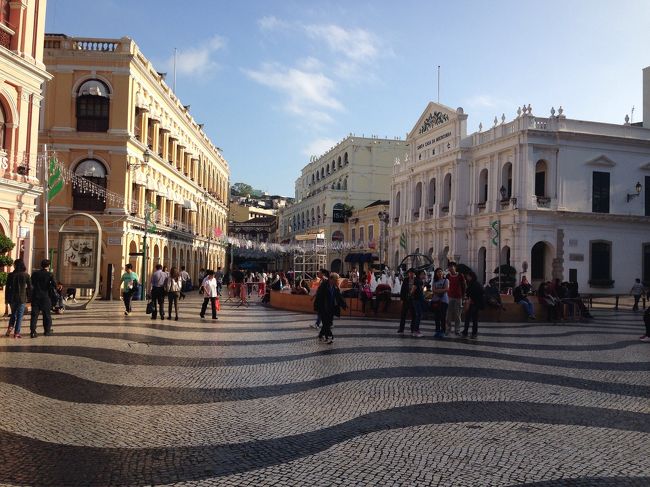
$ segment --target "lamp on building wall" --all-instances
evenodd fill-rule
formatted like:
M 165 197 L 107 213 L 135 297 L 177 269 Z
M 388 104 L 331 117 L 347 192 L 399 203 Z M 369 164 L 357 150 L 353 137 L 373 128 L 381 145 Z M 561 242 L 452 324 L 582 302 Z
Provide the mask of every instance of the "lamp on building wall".
M 134 167 L 139 167 L 146 166 L 149 162 L 151 155 L 151 151 L 147 148 L 143 154 L 142 157 L 142 161 L 140 161 L 133 163 L 128 163 L 129 168 Z
M 640 181 L 636 183 L 635 188 L 636 193 L 628 193 L 627 196 L 627 202 L 629 203 L 631 200 L 640 195 L 642 188 Z

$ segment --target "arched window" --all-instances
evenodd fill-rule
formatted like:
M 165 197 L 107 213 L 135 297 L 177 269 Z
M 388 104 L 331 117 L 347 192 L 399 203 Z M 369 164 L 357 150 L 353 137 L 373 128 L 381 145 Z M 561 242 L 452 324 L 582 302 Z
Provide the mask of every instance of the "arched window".
M 536 162 L 535 171 L 535 186 L 534 190 L 535 196 L 540 197 L 546 197 L 546 190 L 547 192 L 546 184 L 547 166 L 545 160 L 540 160 Z
M 319 205 L 316 209 L 316 214 L 317 224 L 320 224 L 321 218 L 320 211 L 320 207 Z
M 73 209 L 81 211 L 104 211 L 106 206 L 105 197 L 97 192 L 100 188 L 105 190 L 107 186 L 106 169 L 102 163 L 94 159 L 87 159 L 78 164 L 74 172 L 76 176 L 82 179 L 73 185 Z M 85 184 L 86 181 L 92 184 Z
M 320 171 L 317 171 L 316 174 L 316 181 L 319 181 L 320 179 Z
M 315 213 L 313 207 L 311 210 L 311 225 L 315 225 Z
M 347 181 L 347 176 L 343 181 L 342 189 L 345 190 L 349 189 L 348 188 Z
M 326 167 L 326 172 L 328 176 L 330 173 L 330 167 L 329 162 Z
M 110 104 L 108 87 L 103 82 L 93 79 L 85 82 L 80 86 L 77 95 L 76 104 L 77 130 L 85 132 L 104 132 L 108 131 L 109 125 L 109 112 Z
M 341 158 L 339 155 L 337 162 L 339 170 L 342 166 L 342 163 Z
M 418 182 L 415 187 L 414 199 L 413 214 L 414 218 L 418 218 L 420 215 L 420 210 L 422 203 L 422 183 Z
M 0 102 L 0 149 L 5 149 L 6 133 L 6 124 L 7 120 L 4 108 Z
M 345 209 L 342 203 L 336 203 L 333 207 L 333 217 L 332 222 L 335 223 L 344 223 L 345 221 Z
M 512 164 L 509 162 L 503 166 L 502 173 L 502 179 L 501 184 L 506 190 L 506 195 L 505 199 L 509 199 L 512 198 L 512 172 L 513 172 L 512 168 Z
M 348 152 L 344 153 L 344 165 L 347 165 L 349 162 L 348 157 L 348 153 L 346 153 Z
M 428 189 L 427 208 L 432 209 L 435 203 L 436 199 L 436 179 L 432 178 L 429 183 Z
M 339 180 L 336 185 L 336 189 L 339 190 L 341 190 L 341 183 Z
M 478 253 L 478 257 L 477 276 L 480 284 L 486 284 L 486 247 L 480 247 Z
M 5 25 L 9 26 L 10 24 L 11 7 L 10 6 L 11 0 L 0 0 L 0 22 Z M 4 46 L 9 47 L 10 46 Z
M 508 246 L 504 246 L 501 250 L 501 263 L 504 265 L 510 266 L 511 264 L 510 260 L 511 258 L 511 254 L 510 247 Z
M 400 214 L 401 208 L 401 193 L 397 192 L 395 199 L 394 208 L 393 213 L 394 211 L 394 219 L 396 222 L 399 221 Z
M 442 210 L 448 213 L 451 199 L 451 194 L 452 184 L 451 175 L 449 173 L 445 175 L 443 187 L 443 205 Z
M 479 201 L 478 199 L 479 204 L 485 204 L 488 198 L 488 169 L 482 169 L 479 175 L 479 188 L 478 186 L 479 194 Z
M 324 178 L 325 176 L 325 168 L 321 168 L 321 178 Z

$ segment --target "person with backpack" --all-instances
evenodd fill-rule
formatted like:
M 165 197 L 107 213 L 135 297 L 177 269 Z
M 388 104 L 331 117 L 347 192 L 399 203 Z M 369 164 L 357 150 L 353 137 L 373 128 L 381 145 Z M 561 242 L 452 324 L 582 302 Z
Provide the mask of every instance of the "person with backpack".
M 463 338 L 468 336 L 469 323 L 472 322 L 472 331 L 470 338 L 474 339 L 477 338 L 478 328 L 478 323 L 479 311 L 484 308 L 484 287 L 479 283 L 476 275 L 473 271 L 469 271 L 465 276 L 467 284 L 467 288 L 466 292 L 467 300 L 465 312 L 465 318 L 464 329 L 462 333 Z
M 183 279 L 181 274 L 176 267 L 172 267 L 169 274 L 166 279 L 164 285 L 165 292 L 167 293 L 168 305 L 168 318 L 171 319 L 172 315 L 172 307 L 174 308 L 175 314 L 175 321 L 178 321 L 178 302 L 180 298 L 183 284 Z
M 179 275 L 182 283 L 179 295 L 181 300 L 186 298 L 185 292 L 188 292 L 192 290 L 192 284 L 191 279 L 189 274 L 186 270 L 185 266 L 181 266 Z
M 29 275 L 26 271 L 26 267 L 22 259 L 16 259 L 14 262 L 14 270 L 8 275 L 6 287 L 6 296 L 11 307 L 11 313 L 7 330 L 5 336 L 9 336 L 13 333 L 13 339 L 21 339 L 21 326 L 27 302 L 31 295 L 31 280 Z
M 449 332 L 453 322 L 453 330 L 456 336 L 460 336 L 461 316 L 462 301 L 466 291 L 466 284 L 465 277 L 461 274 L 457 272 L 456 263 L 452 261 L 448 265 L 448 270 L 447 279 L 449 283 L 448 298 L 449 300 L 447 312 L 447 335 Z

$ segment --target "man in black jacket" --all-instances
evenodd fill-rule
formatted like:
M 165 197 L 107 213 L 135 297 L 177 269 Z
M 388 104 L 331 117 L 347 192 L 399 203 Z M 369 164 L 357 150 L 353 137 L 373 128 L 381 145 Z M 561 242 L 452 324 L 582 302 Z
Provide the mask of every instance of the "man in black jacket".
M 49 271 L 50 265 L 50 261 L 46 259 L 41 261 L 41 266 L 40 270 L 34 272 L 31 277 L 32 291 L 32 303 L 30 325 L 30 335 L 32 339 L 37 337 L 36 327 L 39 315 L 42 310 L 43 313 L 43 323 L 45 336 L 52 335 L 51 303 L 50 296 L 51 291 L 57 286 L 52 275 Z
M 318 288 L 314 302 L 314 309 L 320 317 L 322 322 L 322 326 L 319 335 L 319 339 L 329 344 L 333 344 L 333 335 L 331 330 L 333 322 L 334 316 L 340 316 L 340 308 L 346 309 L 347 305 L 341 295 L 338 285 L 339 276 L 335 273 L 330 273 L 328 280 L 324 280 Z
M 423 336 L 419 329 L 419 324 L 421 313 L 421 304 L 424 298 L 422 282 L 415 274 L 415 269 L 410 268 L 401 286 L 400 293 L 400 298 L 402 302 L 402 307 L 399 328 L 397 333 L 403 335 L 405 327 L 406 316 L 410 310 L 411 313 L 411 330 L 412 336 L 419 338 Z

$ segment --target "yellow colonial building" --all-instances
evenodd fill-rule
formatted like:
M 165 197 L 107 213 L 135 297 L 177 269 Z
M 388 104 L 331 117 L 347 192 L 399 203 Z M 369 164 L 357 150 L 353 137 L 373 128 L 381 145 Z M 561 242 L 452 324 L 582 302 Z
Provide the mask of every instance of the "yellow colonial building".
M 387 246 L 388 242 L 387 227 L 389 212 L 389 200 L 378 200 L 360 209 L 354 210 L 348 220 L 348 231 L 350 248 L 340 252 L 345 253 L 344 261 L 351 267 L 356 267 L 360 270 L 369 269 L 374 265 L 387 264 Z
M 225 248 L 215 240 L 215 234 L 226 234 L 230 167 L 214 144 L 164 81 L 165 74 L 157 72 L 131 38 L 109 39 L 74 38 L 63 35 L 45 35 L 44 62 L 53 75 L 45 90 L 45 108 L 40 131 L 40 141 L 56 152 L 66 184 L 63 190 L 51 200 L 49 216 L 50 253 L 57 248 L 57 232 L 62 221 L 72 212 L 87 212 L 96 217 L 103 227 L 102 258 L 103 280 L 110 263 L 117 271 L 111 286 L 113 297 L 119 296 L 119 271 L 128 261 L 141 274 L 143 241 L 146 232 L 147 252 L 146 273 L 150 273 L 157 263 L 173 266 L 185 266 L 195 282 L 200 268 L 224 265 Z M 40 239 L 40 255 L 45 255 L 44 243 Z
M 13 258 L 23 257 L 28 268 L 32 267 L 32 250 L 37 201 L 42 191 L 39 179 L 43 156 L 38 153 L 38 127 L 42 85 L 49 77 L 43 62 L 43 43 L 46 1 L 20 1 L 0 0 L 0 232 L 10 238 L 16 245 L 8 255 Z

